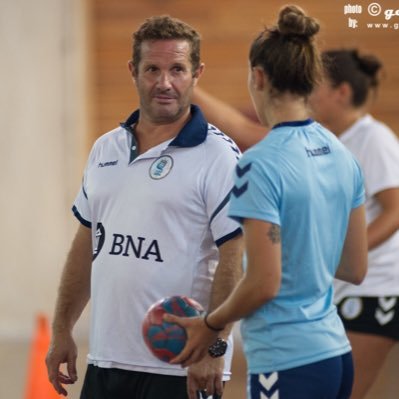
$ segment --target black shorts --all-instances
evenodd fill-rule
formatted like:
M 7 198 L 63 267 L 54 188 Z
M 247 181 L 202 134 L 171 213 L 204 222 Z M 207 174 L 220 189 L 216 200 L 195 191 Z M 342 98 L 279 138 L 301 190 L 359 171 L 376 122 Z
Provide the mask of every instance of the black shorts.
M 80 399 L 188 399 L 187 390 L 187 381 L 186 377 L 155 374 L 125 370 L 114 368 L 102 368 L 91 365 L 88 365 L 81 393 Z M 208 397 L 203 393 L 199 393 L 198 398 L 200 399 Z
M 393 339 L 399 342 L 399 297 L 346 297 L 337 304 L 338 312 L 342 320 L 346 330 L 350 331 L 376 335 Z

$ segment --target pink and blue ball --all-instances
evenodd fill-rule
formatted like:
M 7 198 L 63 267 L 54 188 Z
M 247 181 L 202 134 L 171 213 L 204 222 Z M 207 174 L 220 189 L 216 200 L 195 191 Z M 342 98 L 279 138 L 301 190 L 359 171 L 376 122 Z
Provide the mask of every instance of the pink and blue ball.
M 151 352 L 159 359 L 163 361 L 168 362 L 182 351 L 185 345 L 187 337 L 185 330 L 177 324 L 165 322 L 163 318 L 164 313 L 169 313 L 183 317 L 192 317 L 199 316 L 203 311 L 202 306 L 192 299 L 184 296 L 172 296 L 161 300 L 152 305 L 148 311 L 143 322 L 142 330 L 144 339 Z

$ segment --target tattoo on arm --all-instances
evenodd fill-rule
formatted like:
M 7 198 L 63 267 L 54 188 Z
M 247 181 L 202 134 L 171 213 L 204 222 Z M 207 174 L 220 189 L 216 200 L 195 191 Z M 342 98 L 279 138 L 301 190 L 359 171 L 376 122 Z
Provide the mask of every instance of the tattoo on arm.
M 280 234 L 280 226 L 279 226 L 275 224 L 271 224 L 271 226 L 267 234 L 268 234 L 269 239 L 271 240 L 273 244 L 277 244 L 280 243 L 281 239 Z

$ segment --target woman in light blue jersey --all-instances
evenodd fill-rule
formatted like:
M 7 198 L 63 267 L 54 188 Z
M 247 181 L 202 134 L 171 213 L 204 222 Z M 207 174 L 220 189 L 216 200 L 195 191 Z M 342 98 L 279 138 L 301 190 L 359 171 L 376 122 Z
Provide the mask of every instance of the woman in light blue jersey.
M 264 126 L 273 126 L 268 135 L 244 154 L 238 165 L 230 206 L 230 216 L 242 223 L 245 234 L 247 261 L 245 275 L 229 298 L 221 305 L 203 318 L 185 319 L 169 316 L 169 321 L 177 322 L 186 328 L 189 338 L 183 352 L 172 361 L 187 366 L 209 354 L 215 355 L 215 347 L 208 349 L 227 324 L 242 319 L 242 335 L 248 367 L 248 398 L 311 399 L 345 399 L 350 397 L 353 380 L 353 368 L 350 344 L 333 302 L 333 277 L 356 284 L 363 280 L 367 267 L 367 246 L 365 220 L 363 178 L 359 167 L 351 154 L 332 133 L 310 118 L 307 101 L 320 76 L 321 61 L 313 39 L 319 28 L 318 23 L 296 6 L 287 6 L 280 11 L 277 26 L 263 31 L 254 41 L 250 49 L 248 87 L 258 118 Z

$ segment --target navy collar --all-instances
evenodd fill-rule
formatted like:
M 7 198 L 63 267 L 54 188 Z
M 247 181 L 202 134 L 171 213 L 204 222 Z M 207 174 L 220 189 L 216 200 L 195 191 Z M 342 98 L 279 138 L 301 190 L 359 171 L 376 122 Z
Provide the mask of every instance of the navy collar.
M 208 124 L 199 107 L 195 105 L 191 105 L 190 111 L 191 113 L 191 118 L 183 127 L 176 137 L 172 141 L 168 146 L 185 147 L 194 147 L 204 142 L 207 136 L 208 128 Z M 134 137 L 134 131 L 131 127 L 138 122 L 140 113 L 139 109 L 131 114 L 126 121 L 120 124 L 120 126 L 130 132 Z
M 273 126 L 273 129 L 281 127 L 290 126 L 292 127 L 297 126 L 303 126 L 308 125 L 314 122 L 315 121 L 311 118 L 309 118 L 305 120 L 292 121 L 282 122 L 277 124 Z

